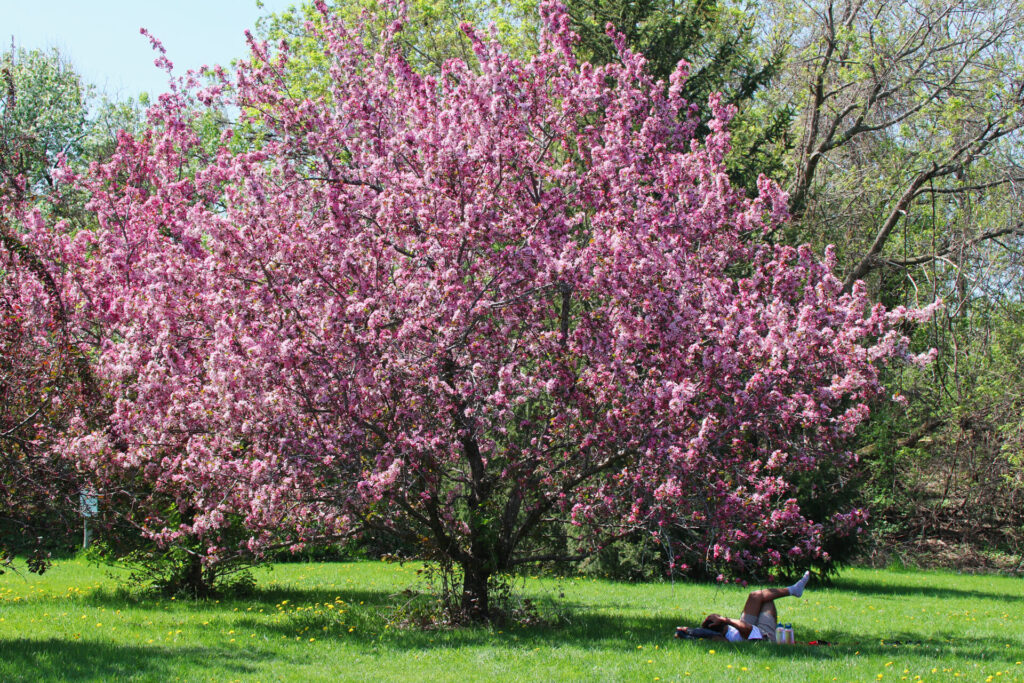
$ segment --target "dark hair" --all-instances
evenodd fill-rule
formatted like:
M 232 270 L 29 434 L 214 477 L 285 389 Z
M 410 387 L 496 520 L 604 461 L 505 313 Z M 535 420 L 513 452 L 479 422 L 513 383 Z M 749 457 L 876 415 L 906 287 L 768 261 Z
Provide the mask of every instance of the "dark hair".
M 712 614 L 707 616 L 701 624 L 701 628 L 704 628 L 712 630 L 724 635 L 726 628 L 726 624 L 718 614 Z M 715 619 L 712 617 L 718 617 Z

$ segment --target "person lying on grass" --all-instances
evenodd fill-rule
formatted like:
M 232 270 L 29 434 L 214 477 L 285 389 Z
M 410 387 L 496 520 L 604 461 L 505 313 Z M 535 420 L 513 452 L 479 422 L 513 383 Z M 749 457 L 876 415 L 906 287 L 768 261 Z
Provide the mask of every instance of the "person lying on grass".
M 721 641 L 738 642 L 749 640 L 775 642 L 778 616 L 774 601 L 785 596 L 801 597 L 810 577 L 810 573 L 806 571 L 799 581 L 786 588 L 772 588 L 752 591 L 748 596 L 740 620 L 733 619 L 712 613 L 706 617 L 699 628 L 677 627 L 675 637 L 687 639 L 704 638 Z

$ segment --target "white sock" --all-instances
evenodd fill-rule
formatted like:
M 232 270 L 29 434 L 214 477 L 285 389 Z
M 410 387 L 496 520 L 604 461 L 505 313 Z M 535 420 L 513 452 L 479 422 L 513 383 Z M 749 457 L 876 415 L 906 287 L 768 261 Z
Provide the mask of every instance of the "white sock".
M 796 597 L 801 597 L 804 590 L 810 578 L 810 572 L 806 571 L 803 575 L 796 583 L 788 587 L 789 595 Z

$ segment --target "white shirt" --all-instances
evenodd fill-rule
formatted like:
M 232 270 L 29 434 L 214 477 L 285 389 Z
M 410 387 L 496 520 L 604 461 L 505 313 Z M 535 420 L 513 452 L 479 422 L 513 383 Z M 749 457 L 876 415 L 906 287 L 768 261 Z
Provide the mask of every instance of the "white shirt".
M 730 642 L 741 642 L 743 638 L 738 629 L 737 629 L 731 625 L 727 625 L 725 637 Z M 757 640 L 763 638 L 763 634 L 757 626 L 752 626 L 750 634 L 747 639 L 750 640 Z

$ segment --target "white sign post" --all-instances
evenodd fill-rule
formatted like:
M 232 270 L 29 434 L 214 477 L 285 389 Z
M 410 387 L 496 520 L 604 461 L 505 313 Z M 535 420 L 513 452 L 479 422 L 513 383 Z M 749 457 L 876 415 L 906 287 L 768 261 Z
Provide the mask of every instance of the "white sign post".
M 90 541 L 90 531 L 88 523 L 90 518 L 98 516 L 98 497 L 94 491 L 88 490 L 83 490 L 80 495 L 80 511 L 84 519 L 83 536 L 83 549 L 88 548 Z

